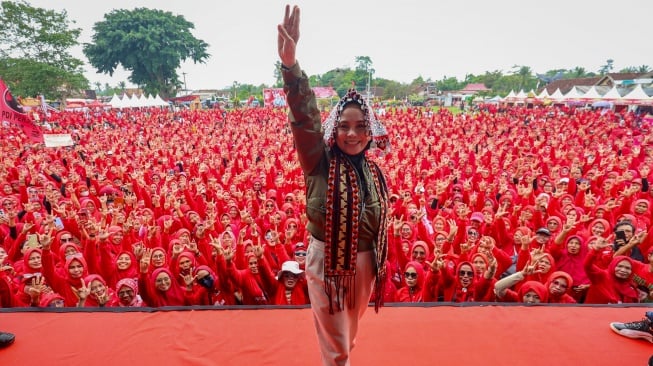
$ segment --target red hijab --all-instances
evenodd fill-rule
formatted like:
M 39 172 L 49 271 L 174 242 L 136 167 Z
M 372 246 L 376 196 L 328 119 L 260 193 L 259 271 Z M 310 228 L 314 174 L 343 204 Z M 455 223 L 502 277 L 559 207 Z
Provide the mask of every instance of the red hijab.
M 184 290 L 179 286 L 172 273 L 168 268 L 157 268 L 152 273 L 150 277 L 150 287 L 152 290 L 150 302 L 151 302 L 150 306 L 156 307 L 169 306 L 187 306 L 185 297 Z M 157 288 L 156 283 L 157 276 L 162 273 L 167 273 L 170 278 L 170 288 L 166 291 L 162 291 Z

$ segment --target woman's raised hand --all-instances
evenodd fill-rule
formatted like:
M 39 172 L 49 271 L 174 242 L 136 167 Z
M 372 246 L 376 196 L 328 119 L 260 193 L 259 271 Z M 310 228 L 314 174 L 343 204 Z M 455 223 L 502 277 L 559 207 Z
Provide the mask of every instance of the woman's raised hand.
M 283 24 L 278 24 L 278 51 L 282 64 L 287 67 L 293 67 L 296 63 L 296 46 L 299 39 L 300 10 L 298 6 L 293 6 L 291 10 L 290 4 L 285 6 L 285 14 Z

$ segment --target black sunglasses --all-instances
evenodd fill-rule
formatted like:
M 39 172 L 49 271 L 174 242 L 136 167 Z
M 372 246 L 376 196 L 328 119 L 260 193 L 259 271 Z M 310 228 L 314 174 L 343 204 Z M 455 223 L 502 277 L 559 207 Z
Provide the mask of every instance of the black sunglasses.
M 410 278 L 415 279 L 417 278 L 417 273 L 415 272 L 405 272 L 404 275 L 406 278 Z

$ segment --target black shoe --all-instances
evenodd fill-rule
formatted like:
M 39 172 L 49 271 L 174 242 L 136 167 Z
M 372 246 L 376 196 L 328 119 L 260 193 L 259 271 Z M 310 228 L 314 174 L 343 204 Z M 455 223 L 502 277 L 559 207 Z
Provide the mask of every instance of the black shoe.
M 641 338 L 653 343 L 653 336 L 652 321 L 647 317 L 640 321 L 625 323 L 614 322 L 610 324 L 610 328 L 618 334 L 630 338 L 637 339 Z
M 4 348 L 10 345 L 14 342 L 15 338 L 14 334 L 4 332 L 0 332 L 0 348 Z

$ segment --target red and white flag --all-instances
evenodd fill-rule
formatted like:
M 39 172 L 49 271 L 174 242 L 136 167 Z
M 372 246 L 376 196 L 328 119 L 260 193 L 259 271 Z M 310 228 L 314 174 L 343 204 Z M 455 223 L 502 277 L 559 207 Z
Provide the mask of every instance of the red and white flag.
M 2 121 L 5 121 L 22 129 L 32 143 L 43 143 L 43 134 L 39 127 L 33 123 L 29 115 L 24 112 L 22 108 L 17 102 L 2 79 L 0 79 L 0 94 L 3 98 L 0 102 L 0 116 Z

